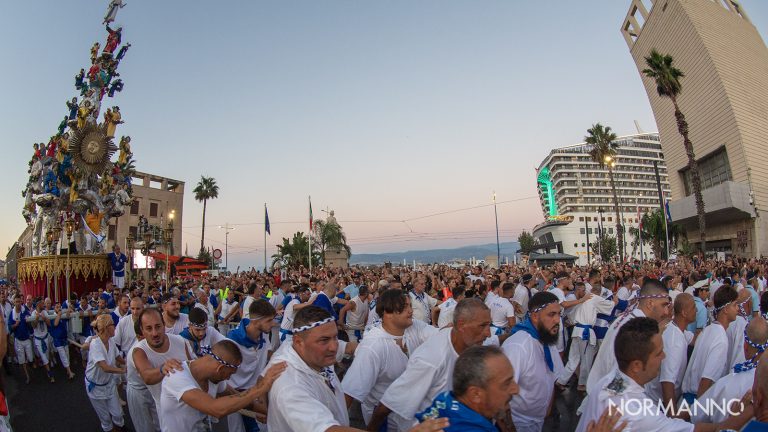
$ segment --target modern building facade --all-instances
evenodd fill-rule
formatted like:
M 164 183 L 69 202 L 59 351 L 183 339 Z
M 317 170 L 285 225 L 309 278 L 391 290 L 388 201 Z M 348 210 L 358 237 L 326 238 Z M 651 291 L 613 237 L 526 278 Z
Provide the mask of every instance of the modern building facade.
M 672 195 L 670 210 L 673 222 L 684 227 L 692 244 L 700 246 L 696 207 L 689 180 L 688 163 L 682 139 L 678 132 L 673 106 L 669 100 L 658 96 L 654 82 L 641 73 L 646 68 L 645 59 L 653 49 L 673 57 L 675 66 L 686 75 L 681 79 L 682 91 L 677 101 L 689 124 L 689 132 L 700 171 L 706 215 L 707 252 L 722 252 L 739 256 L 760 256 L 768 253 L 768 222 L 762 213 L 768 210 L 768 154 L 764 142 L 768 132 L 768 49 L 744 10 L 737 0 L 632 0 L 621 30 L 642 78 L 656 119 L 667 164 Z
M 596 240 L 600 231 L 614 237 L 616 221 L 613 196 L 607 169 L 592 160 L 589 153 L 593 146 L 584 143 L 552 149 L 537 169 L 537 182 L 542 211 L 545 221 L 534 228 L 533 234 L 545 252 L 563 253 L 577 256 L 582 264 L 587 262 L 587 244 Z M 617 138 L 616 165 L 613 169 L 622 223 L 625 229 L 626 256 L 640 258 L 639 247 L 632 249 L 633 238 L 628 232 L 629 227 L 638 227 L 639 215 L 660 208 L 658 189 L 659 183 L 666 197 L 670 193 L 667 171 L 658 134 L 644 133 Z M 652 257 L 649 247 L 644 249 L 644 258 Z M 655 174 L 658 168 L 658 182 Z

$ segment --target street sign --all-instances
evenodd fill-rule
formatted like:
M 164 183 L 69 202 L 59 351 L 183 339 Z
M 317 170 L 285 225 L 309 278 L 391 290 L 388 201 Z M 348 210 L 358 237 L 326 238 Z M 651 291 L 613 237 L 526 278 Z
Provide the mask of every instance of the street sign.
M 219 259 L 222 257 L 222 251 L 219 249 L 214 249 L 213 252 L 213 258 L 218 260 Z

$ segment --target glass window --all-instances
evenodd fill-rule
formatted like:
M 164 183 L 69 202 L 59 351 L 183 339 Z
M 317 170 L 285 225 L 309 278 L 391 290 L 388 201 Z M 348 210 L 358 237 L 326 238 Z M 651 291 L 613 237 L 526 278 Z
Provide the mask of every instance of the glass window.
M 150 217 L 157 217 L 158 213 L 158 207 L 159 209 L 158 203 L 156 203 L 152 202 L 151 204 L 150 202 Z
M 585 228 L 580 228 L 580 234 L 584 235 L 585 233 Z
M 716 186 L 732 179 L 726 148 L 722 147 L 714 153 L 707 156 L 697 161 L 701 182 L 702 191 L 715 186 Z M 680 171 L 683 178 L 685 193 L 687 197 L 693 193 L 691 182 L 690 170 L 686 168 Z
M 130 214 L 133 215 L 138 215 L 139 213 L 139 207 L 140 201 L 138 198 L 134 197 L 134 199 L 131 204 Z

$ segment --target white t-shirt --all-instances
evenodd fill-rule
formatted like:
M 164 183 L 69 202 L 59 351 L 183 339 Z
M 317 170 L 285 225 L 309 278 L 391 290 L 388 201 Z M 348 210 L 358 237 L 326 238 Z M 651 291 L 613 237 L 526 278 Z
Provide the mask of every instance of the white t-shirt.
M 458 303 L 453 298 L 449 298 L 437 307 L 440 311 L 438 317 L 438 327 L 442 329 L 452 324 L 453 320 L 453 316 L 455 308 Z
M 509 359 L 514 369 L 514 379 L 519 385 L 519 393 L 509 401 L 513 420 L 518 430 L 527 430 L 534 425 L 543 424 L 553 394 L 555 381 L 564 367 L 561 359 L 555 347 L 549 344 L 545 348 L 550 350 L 553 363 L 553 371 L 549 370 L 545 360 L 544 345 L 524 331 L 518 331 L 507 339 L 500 348 Z
M 208 320 L 208 324 L 212 326 L 216 324 L 215 309 L 210 302 L 205 304 L 198 302 L 193 307 L 199 308 L 206 312 Z
M 280 325 L 281 329 L 291 331 L 293 328 L 293 322 L 295 314 L 295 305 L 300 304 L 299 298 L 295 297 L 285 306 L 283 314 L 283 318 Z
M 726 374 L 729 366 L 727 355 L 728 353 L 728 338 L 725 330 L 719 322 L 715 322 L 704 328 L 704 329 L 696 340 L 696 343 L 682 383 L 682 389 L 683 393 L 690 393 L 697 394 L 701 378 L 707 378 L 713 381 L 716 381 Z
M 522 310 L 521 314 L 516 315 L 518 321 L 522 320 L 525 315 L 529 310 L 528 305 L 530 297 L 529 293 L 527 288 L 521 284 L 518 284 L 515 289 L 514 295 L 512 300 L 520 306 Z
M 349 300 L 355 304 L 355 310 L 348 310 L 346 314 L 346 323 L 349 328 L 355 330 L 364 330 L 366 325 L 369 301 L 367 299 L 364 301 L 358 296 L 357 296 Z
M 253 296 L 249 295 L 248 295 L 243 302 L 243 304 L 242 315 L 247 318 L 249 314 L 249 309 L 252 302 L 256 300 Z
M 33 310 L 30 317 L 35 320 L 39 316 L 41 317 L 39 321 L 35 324 L 33 324 L 33 334 L 35 338 L 41 339 L 47 337 L 48 333 L 48 328 L 45 321 L 42 317 L 46 316 L 45 311 L 39 312 L 37 310 Z
M 627 422 L 626 430 L 639 431 L 690 432 L 694 430 L 694 425 L 683 420 L 670 418 L 659 411 L 658 400 L 649 397 L 644 391 L 643 387 L 617 369 L 615 372 L 601 377 L 595 385 L 595 390 L 590 392 L 585 402 L 585 409 L 576 428 L 576 432 L 585 432 L 590 421 L 597 422 L 604 411 L 610 406 L 619 408 L 623 406 L 627 407 L 620 420 Z M 658 411 L 657 415 L 646 414 L 653 411 Z M 643 408 L 637 410 L 638 406 Z
M 720 410 L 714 407 L 715 403 L 718 407 L 733 400 L 740 400 L 753 386 L 756 369 L 738 373 L 732 372 L 716 381 L 697 401 L 704 406 L 710 406 L 714 408 L 709 411 L 701 409 L 692 410 L 692 414 L 691 419 L 693 423 L 719 423 L 725 420 L 728 415 L 727 409 L 724 413 Z M 711 403 L 707 403 L 708 399 Z
M 230 305 L 225 299 L 224 301 L 221 305 L 220 316 L 222 320 L 226 318 L 230 314 L 233 309 L 237 309 L 239 307 L 239 303 L 238 302 L 233 300 L 233 301 Z M 218 316 L 217 319 L 218 321 Z
M 678 399 L 681 393 L 681 387 L 688 360 L 687 353 L 689 341 L 693 339 L 693 334 L 687 330 L 681 331 L 677 325 L 673 322 L 668 324 L 666 328 L 662 334 L 663 346 L 665 357 L 661 364 L 659 375 L 653 380 L 644 386 L 647 396 L 654 400 L 658 401 L 662 400 L 662 394 L 661 383 L 666 382 L 674 384 L 675 391 L 674 400 Z
M 587 386 L 587 392 L 590 393 L 595 389 L 600 379 L 611 373 L 612 370 L 617 369 L 617 362 L 614 352 L 614 345 L 618 330 L 632 318 L 639 317 L 646 317 L 641 309 L 635 308 L 627 315 L 622 318 L 617 318 L 609 327 L 598 351 L 588 377 Z
M 631 294 L 631 293 L 630 289 L 625 286 L 621 286 L 618 290 L 616 294 L 620 301 L 621 300 L 628 300 Z
M 276 362 L 286 361 L 288 367 L 277 379 L 270 390 L 267 421 L 268 431 L 324 431 L 333 426 L 349 426 L 349 419 L 343 391 L 335 373 L 331 372 L 327 379 L 307 365 L 296 352 L 290 344 L 282 344 L 273 355 L 267 368 Z
M 491 324 L 497 328 L 508 328 L 509 326 L 508 318 L 514 318 L 515 316 L 514 308 L 509 299 L 501 296 L 495 296 L 489 306 L 491 315 Z
M 381 403 L 404 419 L 411 419 L 411 425 L 417 423 L 413 415 L 429 406 L 437 395 L 452 388 L 452 373 L 458 355 L 452 345 L 450 336 L 453 328 L 446 328 L 441 330 L 435 335 L 431 337 L 418 348 L 409 359 L 406 369 L 389 387 L 382 396 Z
M 409 292 L 410 299 L 413 312 L 413 319 L 422 321 L 427 323 L 431 323 L 431 309 L 437 305 L 437 300 L 423 292 L 421 297 L 412 292 Z
M 180 361 L 188 360 L 187 353 L 187 349 L 188 345 L 186 339 L 177 335 L 167 334 L 169 341 L 169 346 L 166 352 L 160 353 L 149 347 L 146 339 L 137 342 L 136 347 L 144 352 L 151 366 L 156 368 L 162 366 L 167 360 L 174 359 Z M 160 383 L 152 384 L 147 386 L 157 406 L 158 413 L 160 409 L 160 397 L 162 385 L 162 380 Z M 191 349 L 189 349 L 191 355 Z
M 183 313 L 179 313 L 179 317 L 171 328 L 166 326 L 165 330 L 167 334 L 179 335 L 189 324 L 189 319 L 187 314 Z
M 123 353 L 127 353 L 136 342 L 136 337 L 134 325 L 133 315 L 126 315 L 121 318 L 116 328 L 114 339 L 116 344 Z
M 382 327 L 377 326 L 370 329 L 356 350 L 354 359 L 342 382 L 342 387 L 347 395 L 361 402 L 363 418 L 365 423 L 369 423 L 373 412 L 385 391 L 406 369 L 408 357 L 396 342 L 400 337 L 394 336 L 385 331 Z M 405 430 L 399 426 L 409 423 L 392 412 L 387 430 L 394 431 Z
M 748 323 L 746 319 L 739 314 L 734 321 L 730 323 L 726 333 L 729 341 L 728 354 L 727 356 L 729 369 L 733 368 L 736 364 L 746 361 L 744 350 L 744 331 Z
M 105 361 L 109 365 L 115 367 L 118 351 L 115 342 L 111 337 L 108 341 L 108 347 L 105 347 L 100 337 L 93 337 L 90 341 L 90 346 L 88 356 L 88 360 L 85 373 L 85 381 L 86 389 L 91 385 L 92 389 L 86 392 L 91 399 L 109 399 L 115 394 L 116 388 L 116 378 L 118 375 L 105 372 L 96 364 L 101 361 Z
M 197 390 L 203 391 L 189 370 L 189 362 L 184 361 L 182 365 L 182 370 L 174 373 L 163 379 L 158 416 L 160 421 L 161 430 L 165 432 L 188 431 L 197 432 L 210 431 L 209 416 L 191 407 L 181 400 L 186 392 Z M 209 381 L 207 393 L 213 398 L 227 389 L 227 381 L 222 381 L 217 384 Z
M 237 389 L 247 390 L 255 385 L 259 375 L 264 369 L 267 362 L 268 351 L 271 346 L 267 341 L 259 349 L 258 345 L 248 348 L 232 340 L 238 347 L 242 355 L 242 361 L 236 373 L 232 375 L 228 381 L 232 388 Z M 264 334 L 262 336 L 266 339 L 270 335 Z

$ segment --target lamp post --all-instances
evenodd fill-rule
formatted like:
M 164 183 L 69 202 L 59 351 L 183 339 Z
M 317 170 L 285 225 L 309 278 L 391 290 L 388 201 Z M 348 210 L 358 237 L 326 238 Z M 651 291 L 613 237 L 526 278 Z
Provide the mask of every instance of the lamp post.
M 496 201 L 496 194 L 494 190 L 493 195 L 493 199 L 495 219 L 496 234 L 497 252 L 497 268 L 501 269 L 500 254 L 500 243 L 499 238 L 498 219 Z
M 174 232 L 173 224 L 174 212 L 171 212 L 165 229 L 163 232 L 164 239 L 166 246 L 166 289 L 169 290 L 170 288 L 170 255 L 172 250 L 173 236 L 173 230 Z
M 604 234 L 603 231 L 602 223 L 603 217 L 603 211 L 602 207 L 598 207 L 598 253 L 602 261 L 602 239 Z
M 145 267 L 146 268 L 144 285 L 145 291 L 147 293 L 148 287 L 149 271 L 147 258 L 151 250 L 154 245 L 152 232 L 149 230 L 144 230 L 143 235 L 143 244 L 141 250 L 145 258 Z
M 235 230 L 235 227 L 230 227 L 227 222 L 224 226 L 220 226 L 217 228 L 221 229 L 225 229 L 225 267 L 229 272 L 228 261 L 228 237 L 229 233 L 231 230 Z M 311 255 L 310 257 L 310 262 L 311 260 Z
M 71 238 L 73 234 L 75 226 L 75 222 L 71 217 L 66 217 L 64 224 L 65 232 L 67 236 L 67 258 L 65 270 L 66 284 L 66 299 L 68 306 L 71 302 L 70 297 L 71 294 L 70 289 L 70 252 Z
M 127 281 L 129 288 L 131 285 L 132 266 L 133 256 L 133 252 L 135 244 L 135 240 L 132 234 L 133 233 L 129 233 L 126 239 L 126 249 L 128 253 L 127 259 L 128 263 L 128 281 Z

